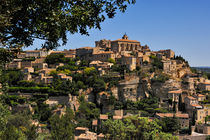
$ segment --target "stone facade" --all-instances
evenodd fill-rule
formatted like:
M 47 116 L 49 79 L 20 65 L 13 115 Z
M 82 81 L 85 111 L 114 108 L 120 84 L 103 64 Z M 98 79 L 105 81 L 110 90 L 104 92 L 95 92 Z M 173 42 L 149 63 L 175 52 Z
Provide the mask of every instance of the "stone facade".
M 136 69 L 136 58 L 133 56 L 123 56 L 121 59 L 121 64 L 126 66 L 130 71 L 132 71 Z
M 121 38 L 123 39 L 114 40 L 116 41 L 111 41 L 111 50 L 114 52 L 129 51 L 137 51 L 142 49 L 140 42 L 139 42 L 135 40 L 129 40 L 127 35 L 126 34 Z
M 140 94 L 139 81 L 139 77 L 131 77 L 131 78 L 126 80 L 126 79 L 122 81 L 119 82 L 118 91 L 118 99 L 122 101 L 129 100 L 136 101 L 140 99 Z

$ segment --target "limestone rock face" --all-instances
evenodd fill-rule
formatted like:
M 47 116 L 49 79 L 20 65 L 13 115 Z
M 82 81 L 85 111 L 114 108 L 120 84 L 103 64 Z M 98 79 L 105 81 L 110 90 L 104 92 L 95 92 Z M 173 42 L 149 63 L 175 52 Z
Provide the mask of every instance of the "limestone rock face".
M 137 101 L 139 99 L 140 95 L 139 89 L 140 91 L 139 84 L 139 77 L 137 76 L 135 77 L 134 77 L 128 80 L 124 80 L 119 82 L 118 91 L 118 96 L 119 100 L 124 101 L 128 100 Z
M 173 90 L 181 89 L 181 83 L 182 82 L 178 81 L 172 79 L 167 80 L 165 83 L 156 82 L 151 85 L 151 93 L 157 97 L 162 98 L 160 99 L 164 99 L 168 98 L 168 91 Z

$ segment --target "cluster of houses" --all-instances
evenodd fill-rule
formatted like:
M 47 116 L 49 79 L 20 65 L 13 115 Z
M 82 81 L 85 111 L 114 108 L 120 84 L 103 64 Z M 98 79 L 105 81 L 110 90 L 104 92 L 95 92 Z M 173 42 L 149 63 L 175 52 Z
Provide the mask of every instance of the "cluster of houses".
M 171 50 L 151 51 L 147 45 L 142 46 L 140 42 L 135 40 L 129 40 L 127 35 L 125 33 L 122 38 L 114 41 L 108 40 L 95 41 L 95 47 L 86 47 L 61 51 L 57 51 L 41 49 L 39 50 L 25 51 L 18 54 L 16 59 L 7 65 L 7 69 L 21 69 L 24 74 L 24 80 L 33 81 L 47 84 L 52 83 L 53 77 L 49 74 L 60 66 L 64 66 L 63 63 L 48 65 L 45 61 L 46 57 L 51 54 L 63 54 L 67 58 L 73 58 L 80 57 L 80 59 L 89 61 L 89 66 L 97 69 L 101 75 L 108 73 L 113 65 L 115 65 L 108 60 L 113 60 L 117 63 L 126 66 L 130 71 L 134 71 L 138 67 L 143 67 L 146 63 L 150 63 L 154 60 L 150 56 L 154 56 L 163 62 L 163 72 L 168 75 L 172 76 L 174 79 L 179 78 L 182 80 L 180 88 L 175 90 L 169 90 L 165 98 L 170 99 L 177 104 L 175 108 L 177 113 L 157 113 L 155 118 L 172 117 L 175 115 L 178 118 L 182 128 L 186 128 L 189 127 L 189 122 L 195 117 L 196 123 L 197 131 L 207 134 L 210 134 L 210 128 L 205 121 L 205 117 L 210 115 L 210 108 L 209 104 L 202 104 L 200 103 L 206 99 L 206 94 L 201 94 L 202 91 L 210 91 L 210 81 L 205 79 L 198 74 L 194 74 L 187 68 L 183 66 L 187 65 L 183 61 L 174 59 L 175 53 Z M 124 98 L 128 98 L 131 100 L 136 101 L 141 96 L 139 94 L 141 89 L 139 76 L 134 78 L 125 80 L 120 82 L 118 90 L 124 96 L 115 96 L 120 100 L 124 100 Z M 69 106 L 76 111 L 79 106 L 76 96 L 69 96 L 67 97 L 50 97 L 46 102 L 46 104 L 53 105 L 64 104 Z M 103 140 L 105 135 L 91 132 L 87 128 L 77 127 L 75 135 L 76 139 L 81 140 L 92 140 L 96 139 Z M 108 119 L 108 115 L 105 115 L 106 111 L 102 111 L 99 119 L 92 122 L 92 129 L 96 132 L 98 127 L 100 127 L 104 121 Z M 130 114 L 126 114 L 123 110 L 115 110 L 113 120 L 126 118 Z M 72 77 L 62 73 L 58 74 L 61 79 L 72 81 Z M 182 113 L 178 108 L 178 102 L 184 103 L 186 112 Z M 58 108 L 54 113 L 62 114 L 64 108 Z M 91 95 L 91 90 L 87 95 L 88 101 Z M 106 93 L 104 92 L 99 94 L 100 98 Z M 172 109 L 173 107 L 169 105 L 167 108 Z M 113 95 L 116 92 L 112 91 Z

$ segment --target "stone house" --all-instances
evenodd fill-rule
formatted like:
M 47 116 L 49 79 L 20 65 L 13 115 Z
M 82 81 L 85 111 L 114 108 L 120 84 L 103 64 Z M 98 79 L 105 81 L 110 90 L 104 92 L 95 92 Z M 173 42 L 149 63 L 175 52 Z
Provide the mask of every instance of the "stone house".
M 29 50 L 25 51 L 26 57 L 36 57 L 34 58 L 41 57 L 45 57 L 51 53 L 53 51 L 48 51 L 45 49 L 41 49 L 37 50 Z
M 170 50 L 172 49 L 168 49 L 166 50 L 159 50 L 158 52 L 159 54 L 163 54 L 166 58 L 170 58 L 168 59 L 174 58 L 175 54 L 174 51 Z
M 110 69 L 114 64 L 113 63 L 98 61 L 91 61 L 89 65 L 91 67 L 99 68 L 106 69 Z
M 163 65 L 163 69 L 164 73 L 169 74 L 174 73 L 176 70 L 176 61 L 174 60 L 166 60 L 168 61 L 164 60 L 162 61 Z
M 204 123 L 205 121 L 205 117 L 210 115 L 210 107 L 204 105 L 202 108 L 203 109 L 197 109 L 195 110 L 196 114 L 195 117 L 196 115 L 196 122 L 200 122 Z
M 189 126 L 189 115 L 188 114 L 184 114 L 176 113 L 177 114 L 171 113 L 156 113 L 156 117 L 159 119 L 166 117 L 170 117 L 171 118 L 175 116 L 176 117 L 177 117 L 179 122 L 181 126 L 181 128 L 188 128 Z
M 67 80 L 72 81 L 72 77 L 70 76 L 65 75 L 67 74 L 60 73 L 59 72 L 58 77 L 63 80 Z
M 205 95 L 201 94 L 197 94 L 192 96 L 194 97 L 199 101 L 204 101 L 206 99 Z
M 203 82 L 205 83 L 200 83 L 199 85 L 199 89 L 203 91 L 210 91 L 210 82 Z
M 90 132 L 88 128 L 81 127 L 77 127 L 75 130 L 75 140 L 97 140 L 97 134 L 92 132 Z
M 32 67 L 25 67 L 23 70 L 24 75 L 25 74 L 29 73 L 33 73 L 34 72 L 34 68 Z
M 129 40 L 127 35 L 126 34 L 121 38 L 123 39 L 119 39 L 117 40 L 111 41 L 111 50 L 114 52 L 129 51 L 137 51 L 141 50 L 142 47 L 141 46 L 139 41 L 133 40 Z
M 92 57 L 91 56 L 93 52 L 93 47 L 83 47 L 81 48 L 77 48 L 76 51 L 76 56 L 77 56 L 84 59 L 87 58 L 89 61 L 88 57 Z
M 111 40 L 107 40 L 103 39 L 104 40 L 96 41 L 95 42 L 95 47 L 98 47 L 106 49 L 107 48 L 111 48 Z
M 198 133 L 202 133 L 205 134 L 210 135 L 210 125 L 204 124 L 199 124 L 195 126 L 197 127 L 196 128 Z
M 133 56 L 122 56 L 121 60 L 121 64 L 126 66 L 130 71 L 132 71 L 136 69 L 136 58 Z
M 100 61 L 106 61 L 110 58 L 115 60 L 115 54 L 111 51 L 102 51 L 104 52 L 93 53 L 91 57 L 92 58 L 88 58 L 94 61 L 94 60 L 97 61 L 95 60 Z

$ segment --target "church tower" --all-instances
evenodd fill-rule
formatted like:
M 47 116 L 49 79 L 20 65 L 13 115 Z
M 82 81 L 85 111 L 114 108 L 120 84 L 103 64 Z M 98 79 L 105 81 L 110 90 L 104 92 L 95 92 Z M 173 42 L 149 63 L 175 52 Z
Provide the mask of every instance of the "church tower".
M 128 40 L 128 37 L 126 33 L 125 33 L 122 38 L 123 39 Z

